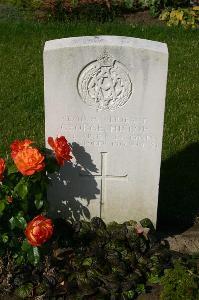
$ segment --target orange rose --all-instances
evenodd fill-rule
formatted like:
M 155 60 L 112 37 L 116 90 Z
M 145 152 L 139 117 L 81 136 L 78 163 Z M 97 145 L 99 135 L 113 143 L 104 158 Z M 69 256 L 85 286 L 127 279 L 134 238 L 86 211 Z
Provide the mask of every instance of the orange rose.
M 53 233 L 53 225 L 52 220 L 45 217 L 41 215 L 38 216 L 33 219 L 33 220 L 28 223 L 26 228 L 25 230 L 25 234 L 29 243 L 33 246 L 39 246 L 44 243 L 51 238 L 51 237 Z
M 45 166 L 44 161 L 44 157 L 38 150 L 38 149 L 30 147 L 28 147 L 18 152 L 14 158 L 14 161 L 17 168 L 23 175 L 32 175 L 35 173 L 43 170 Z
M 60 137 L 58 139 L 58 136 L 55 140 L 51 137 L 49 137 L 48 140 L 49 145 L 51 146 L 55 153 L 56 158 L 60 166 L 64 164 L 64 161 L 68 161 L 72 158 L 71 154 L 70 156 L 71 148 L 66 139 L 64 136 L 62 136 Z
M 3 178 L 3 174 L 4 172 L 6 167 L 5 162 L 3 158 L 0 158 L 0 180 L 1 182 Z
M 29 147 L 29 145 L 33 143 L 31 140 L 26 139 L 21 141 L 20 140 L 16 140 L 12 143 L 10 147 L 11 147 L 11 157 L 14 159 L 18 152 L 28 147 Z

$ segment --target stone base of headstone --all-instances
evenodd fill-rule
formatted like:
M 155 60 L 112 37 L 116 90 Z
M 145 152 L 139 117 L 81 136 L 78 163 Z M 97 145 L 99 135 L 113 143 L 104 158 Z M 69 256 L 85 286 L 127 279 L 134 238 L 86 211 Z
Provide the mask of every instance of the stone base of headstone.
M 169 242 L 171 250 L 180 252 L 188 254 L 199 253 L 199 224 L 197 224 L 195 225 L 183 233 L 179 235 L 175 235 L 167 238 L 168 243 Z

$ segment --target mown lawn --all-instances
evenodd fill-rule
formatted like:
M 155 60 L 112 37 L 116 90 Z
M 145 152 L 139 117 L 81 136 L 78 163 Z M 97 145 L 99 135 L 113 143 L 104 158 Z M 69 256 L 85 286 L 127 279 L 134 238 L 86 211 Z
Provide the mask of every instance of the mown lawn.
M 145 27 L 118 23 L 96 24 L 80 23 L 70 24 L 51 23 L 45 24 L 20 21 L 1 20 L 0 25 L 0 111 L 0 156 L 5 156 L 8 151 L 10 142 L 17 138 L 30 138 L 42 144 L 44 143 L 44 117 L 43 94 L 43 75 L 42 54 L 45 41 L 50 39 L 86 35 L 119 35 L 130 36 L 166 42 L 169 49 L 169 68 L 163 146 L 160 191 L 159 218 L 161 227 L 169 224 L 173 227 L 183 225 L 188 226 L 199 212 L 198 200 L 199 190 L 199 116 L 198 86 L 199 70 L 199 31 L 187 31 L 164 27 Z

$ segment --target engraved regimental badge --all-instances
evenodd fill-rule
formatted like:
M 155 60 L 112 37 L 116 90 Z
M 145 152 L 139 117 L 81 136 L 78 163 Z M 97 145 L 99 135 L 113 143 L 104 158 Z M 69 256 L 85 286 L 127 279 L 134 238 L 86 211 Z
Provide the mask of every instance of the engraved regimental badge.
M 80 73 L 78 79 L 78 91 L 80 96 L 85 103 L 96 108 L 98 110 L 104 111 L 107 110 L 115 110 L 123 106 L 129 99 L 132 93 L 132 84 L 130 76 L 128 71 L 126 67 L 121 63 L 115 60 L 105 51 L 101 57 L 95 61 L 88 64 Z

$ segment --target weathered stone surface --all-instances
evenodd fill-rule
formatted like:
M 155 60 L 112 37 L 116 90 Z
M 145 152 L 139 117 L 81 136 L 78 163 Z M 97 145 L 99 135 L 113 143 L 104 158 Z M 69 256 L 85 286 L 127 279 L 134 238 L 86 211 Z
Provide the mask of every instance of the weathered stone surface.
M 171 250 L 176 251 L 183 253 L 191 254 L 195 253 L 199 253 L 199 224 L 196 224 L 181 234 L 172 236 L 169 236 L 167 239 L 170 245 Z
M 46 137 L 51 136 L 63 135 L 67 137 L 73 148 L 74 160 L 76 164 L 64 167 L 49 191 L 49 197 L 52 211 L 58 211 L 68 218 L 81 218 L 93 216 L 100 216 L 107 222 L 114 220 L 121 222 L 130 219 L 138 220 L 147 217 L 156 223 L 160 163 L 167 75 L 168 55 L 167 46 L 162 43 L 134 38 L 110 36 L 97 36 L 95 37 L 85 37 L 69 38 L 46 42 L 44 52 L 45 106 L 45 113 Z

